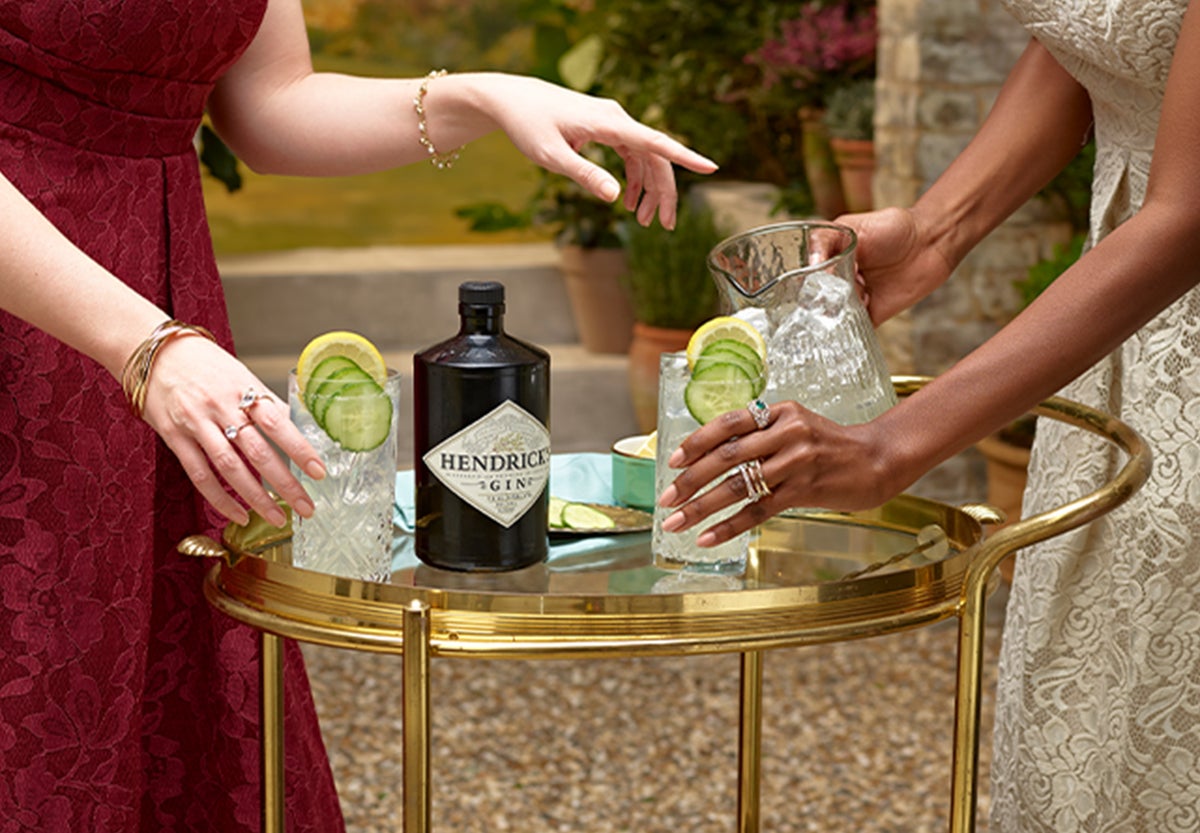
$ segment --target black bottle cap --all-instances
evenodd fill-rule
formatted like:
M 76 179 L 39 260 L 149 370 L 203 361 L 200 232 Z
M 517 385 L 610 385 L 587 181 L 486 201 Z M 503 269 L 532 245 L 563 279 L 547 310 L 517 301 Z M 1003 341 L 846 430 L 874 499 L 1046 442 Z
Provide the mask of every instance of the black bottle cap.
M 459 291 L 459 303 L 474 306 L 495 306 L 504 304 L 505 290 L 503 284 L 493 281 L 471 281 L 460 284 Z

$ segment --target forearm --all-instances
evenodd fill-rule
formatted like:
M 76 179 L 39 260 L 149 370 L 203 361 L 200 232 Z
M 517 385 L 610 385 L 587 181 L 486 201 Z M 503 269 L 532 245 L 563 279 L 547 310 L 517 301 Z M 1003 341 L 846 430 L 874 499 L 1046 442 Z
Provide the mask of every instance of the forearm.
M 0 175 L 0 217 L 5 217 L 0 239 L 0 308 L 35 326 L 96 360 L 115 376 L 119 376 L 125 360 L 166 314 L 95 262 L 59 232 L 7 179 Z
M 243 161 L 260 173 L 302 176 L 345 176 L 382 171 L 427 159 L 429 154 L 421 142 L 414 102 L 423 79 L 379 79 L 316 72 L 304 75 L 262 97 L 215 97 L 210 112 L 216 129 Z M 498 76 L 485 73 L 462 73 L 430 80 L 424 102 L 428 135 L 439 152 L 446 153 L 496 129 L 496 124 L 483 109 L 487 89 Z M 260 101 L 253 113 L 238 111 L 236 101 Z
M 984 237 L 1047 184 L 1077 154 L 1086 140 L 1092 121 L 1090 101 L 1085 91 L 1040 44 L 1032 40 L 1007 80 L 978 134 L 911 209 L 926 245 L 934 246 L 953 267 Z
M 1164 200 L 1147 204 L 1137 215 L 1114 231 L 1058 279 L 1039 298 L 993 338 L 882 418 L 880 428 L 896 441 L 891 447 L 901 479 L 910 482 L 924 471 L 1012 421 L 1086 371 L 1200 281 L 1200 211 L 1174 201 Z

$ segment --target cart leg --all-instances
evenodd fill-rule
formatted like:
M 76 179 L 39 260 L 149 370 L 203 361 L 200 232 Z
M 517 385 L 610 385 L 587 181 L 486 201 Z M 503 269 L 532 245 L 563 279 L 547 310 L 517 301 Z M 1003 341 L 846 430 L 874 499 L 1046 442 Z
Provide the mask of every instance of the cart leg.
M 431 790 L 430 785 L 430 681 L 429 676 L 430 654 L 430 620 L 428 604 L 415 600 L 403 613 L 403 707 L 404 833 L 427 833 L 429 827 Z
M 264 833 L 284 833 L 284 731 L 283 720 L 284 708 L 282 643 L 279 636 L 263 632 L 261 639 L 261 655 L 260 662 L 261 680 L 262 808 Z
M 758 833 L 760 822 L 760 775 L 761 753 L 762 651 L 742 652 L 741 659 L 740 722 L 739 733 L 739 770 L 738 833 Z
M 950 833 L 974 833 L 976 826 L 978 764 L 985 615 L 986 611 L 987 582 L 986 578 L 974 582 L 967 588 L 959 618 L 952 789 L 950 819 Z

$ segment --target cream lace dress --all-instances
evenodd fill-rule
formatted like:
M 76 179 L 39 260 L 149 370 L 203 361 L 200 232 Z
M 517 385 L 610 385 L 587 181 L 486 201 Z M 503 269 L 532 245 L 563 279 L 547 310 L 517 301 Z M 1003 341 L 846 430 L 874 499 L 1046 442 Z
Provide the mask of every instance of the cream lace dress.
M 1063 392 L 1065 396 L 1099 406 L 1134 426 L 1151 444 L 1155 458 L 1152 479 L 1130 502 L 1106 518 L 1022 554 L 1015 576 L 1001 654 L 993 769 L 991 830 L 1004 832 L 1196 833 L 1200 826 L 1200 293 L 1194 289 Z M 1163 91 L 1187 0 L 1007 0 L 1010 9 L 1091 93 L 1098 149 L 1091 222 L 1093 242 L 1136 212 L 1144 197 Z M 1044 419 L 1039 426 L 1025 514 L 1064 504 L 1109 479 L 1121 462 L 1080 431 Z M 1145 250 L 1146 291 L 1154 291 L 1155 251 Z

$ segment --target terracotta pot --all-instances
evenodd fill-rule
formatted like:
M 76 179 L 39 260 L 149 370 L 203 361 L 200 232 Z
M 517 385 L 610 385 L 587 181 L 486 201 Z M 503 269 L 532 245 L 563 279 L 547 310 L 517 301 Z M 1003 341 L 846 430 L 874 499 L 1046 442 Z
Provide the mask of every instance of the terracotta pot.
M 844 139 L 834 137 L 830 139 L 831 148 L 839 171 L 840 180 L 847 210 L 853 212 L 870 211 L 873 206 L 872 186 L 875 164 L 874 142 L 870 140 Z
M 1030 452 L 1028 448 L 1005 441 L 995 434 L 978 442 L 976 446 L 985 458 L 987 477 L 987 502 L 1005 513 L 1007 519 L 1005 525 L 1021 519 L 1022 500 L 1026 484 Z M 1016 554 L 1004 558 L 999 567 L 1001 574 L 1006 580 L 1011 581 Z
M 803 166 L 813 198 L 815 211 L 823 218 L 832 219 L 846 212 L 846 203 L 836 163 L 821 110 L 813 108 L 802 108 L 799 113 L 802 128 L 801 147 Z
M 694 330 L 663 328 L 637 322 L 633 325 L 633 336 L 629 351 L 628 375 L 631 398 L 637 424 L 641 433 L 648 433 L 656 429 L 657 420 L 658 372 L 661 353 L 684 350 Z
M 621 283 L 622 278 L 627 271 L 625 250 L 617 248 L 587 248 L 571 245 L 560 248 L 561 265 L 576 327 L 583 345 L 588 351 L 596 353 L 625 354 L 629 348 L 634 320 L 631 303 Z

